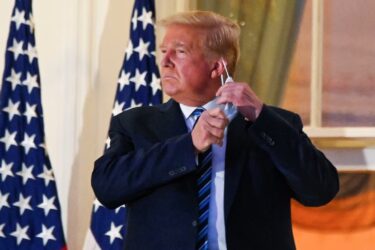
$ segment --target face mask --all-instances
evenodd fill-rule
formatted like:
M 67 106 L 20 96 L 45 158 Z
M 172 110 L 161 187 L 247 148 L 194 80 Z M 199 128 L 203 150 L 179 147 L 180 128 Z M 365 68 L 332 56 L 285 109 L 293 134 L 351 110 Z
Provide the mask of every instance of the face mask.
M 230 121 L 234 118 L 237 113 L 237 108 L 231 103 L 226 103 L 222 109 L 227 117 Z M 224 82 L 224 76 L 222 73 L 221 78 L 221 84 L 223 85 L 227 83 L 234 82 L 233 78 L 229 75 L 226 64 L 223 58 L 221 58 L 223 65 L 227 76 Z

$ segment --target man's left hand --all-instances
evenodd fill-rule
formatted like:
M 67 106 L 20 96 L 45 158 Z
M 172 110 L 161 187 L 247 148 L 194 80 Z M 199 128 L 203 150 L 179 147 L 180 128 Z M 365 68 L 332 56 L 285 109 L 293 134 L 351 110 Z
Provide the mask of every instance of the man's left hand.
M 254 92 L 247 83 L 227 83 L 219 88 L 216 94 L 217 98 L 217 104 L 231 103 L 236 106 L 239 112 L 250 121 L 255 121 L 258 117 L 261 111 L 263 106 L 263 102 L 258 98 Z

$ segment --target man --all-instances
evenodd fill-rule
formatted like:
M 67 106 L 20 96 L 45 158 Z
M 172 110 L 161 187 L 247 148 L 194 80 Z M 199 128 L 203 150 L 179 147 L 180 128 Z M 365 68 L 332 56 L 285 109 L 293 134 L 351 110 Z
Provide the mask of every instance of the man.
M 338 178 L 336 169 L 311 143 L 302 130 L 302 123 L 296 114 L 263 104 L 247 84 L 235 82 L 220 86 L 227 63 L 230 74 L 234 72 L 239 53 L 239 27 L 227 18 L 210 12 L 194 11 L 179 14 L 166 19 L 161 23 L 167 30 L 160 46 L 162 57 L 160 65 L 163 91 L 172 98 L 167 103 L 152 107 L 141 107 L 126 111 L 112 119 L 110 129 L 111 147 L 96 161 L 92 177 L 92 186 L 97 197 L 106 207 L 115 208 L 126 203 L 127 212 L 125 249 L 229 249 L 280 250 L 295 249 L 291 225 L 290 198 L 295 199 L 307 206 L 318 206 L 328 203 L 338 191 Z M 238 112 L 231 122 L 223 107 L 228 103 L 234 104 Z M 197 108 L 205 110 L 200 116 Z

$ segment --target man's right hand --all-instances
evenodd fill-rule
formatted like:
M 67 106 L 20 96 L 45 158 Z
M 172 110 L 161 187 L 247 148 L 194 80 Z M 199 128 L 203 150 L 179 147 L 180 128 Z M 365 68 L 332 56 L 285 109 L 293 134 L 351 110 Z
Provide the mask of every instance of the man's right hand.
M 224 137 L 224 131 L 229 122 L 223 111 L 219 108 L 215 108 L 213 109 L 204 111 L 201 115 L 198 121 L 192 131 L 192 140 L 194 146 L 198 152 L 203 152 L 207 150 L 212 144 L 222 145 Z

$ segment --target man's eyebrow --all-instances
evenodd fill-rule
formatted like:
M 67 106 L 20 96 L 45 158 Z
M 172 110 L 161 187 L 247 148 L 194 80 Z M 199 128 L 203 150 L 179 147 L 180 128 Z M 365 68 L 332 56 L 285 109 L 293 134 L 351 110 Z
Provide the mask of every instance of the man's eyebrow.
M 174 47 L 188 47 L 185 45 L 187 44 L 181 41 L 175 41 L 170 44 Z M 162 42 L 159 46 L 159 48 L 163 47 L 167 47 L 168 46 L 163 43 Z

